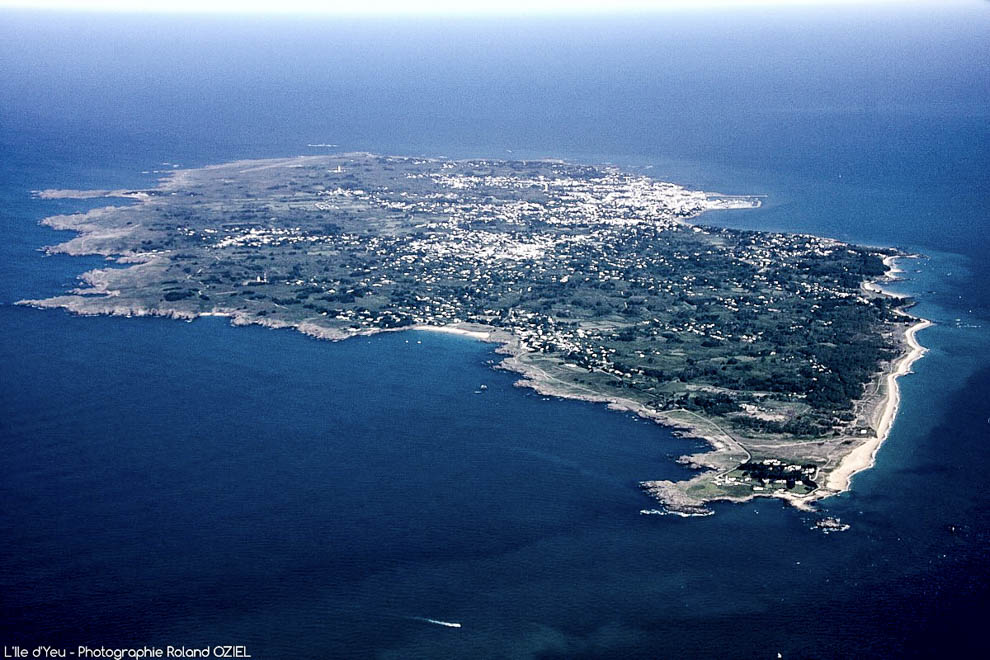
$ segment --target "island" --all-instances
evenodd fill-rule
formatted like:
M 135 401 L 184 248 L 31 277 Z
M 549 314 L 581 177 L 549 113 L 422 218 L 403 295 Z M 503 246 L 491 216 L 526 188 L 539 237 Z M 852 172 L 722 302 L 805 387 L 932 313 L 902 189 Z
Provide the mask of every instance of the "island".
M 46 252 L 107 257 L 109 266 L 83 273 L 80 287 L 49 299 L 19 303 L 89 315 L 227 316 L 235 323 L 287 328 L 330 340 L 410 328 L 463 333 L 498 344 L 502 367 L 522 375 L 519 384 L 549 395 L 608 403 L 706 441 L 711 449 L 679 459 L 699 470 L 685 481 L 654 481 L 646 473 L 640 486 L 670 513 L 706 516 L 711 501 L 777 497 L 801 507 L 849 488 L 851 475 L 871 466 L 899 406 L 897 381 L 924 352 L 914 335 L 929 323 L 906 312 L 912 301 L 889 293 L 880 286 L 896 275 L 896 260 L 910 256 L 895 249 L 857 246 L 823 237 L 719 228 L 698 223 L 705 210 L 759 207 L 761 198 L 700 192 L 616 168 L 547 160 L 458 160 L 348 153 L 236 162 L 167 172 L 156 187 L 143 190 L 36 190 L 38 198 L 123 198 L 131 201 L 82 213 L 49 217 L 43 223 L 77 235 Z M 600 441 L 621 444 L 621 436 Z

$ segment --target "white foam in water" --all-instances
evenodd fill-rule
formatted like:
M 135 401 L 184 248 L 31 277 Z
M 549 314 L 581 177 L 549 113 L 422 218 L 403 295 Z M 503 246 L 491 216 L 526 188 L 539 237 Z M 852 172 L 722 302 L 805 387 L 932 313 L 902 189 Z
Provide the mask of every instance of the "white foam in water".
M 408 617 L 412 619 L 446 627 L 455 628 L 461 628 L 463 624 L 455 622 L 451 622 L 422 617 Z

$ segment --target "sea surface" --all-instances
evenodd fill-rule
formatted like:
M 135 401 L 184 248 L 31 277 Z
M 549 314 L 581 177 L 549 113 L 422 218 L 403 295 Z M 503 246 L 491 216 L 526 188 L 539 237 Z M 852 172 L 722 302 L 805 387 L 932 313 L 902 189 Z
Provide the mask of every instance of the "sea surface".
M 108 646 L 243 644 L 254 658 L 711 657 L 769 658 L 956 657 L 982 649 L 988 605 L 990 422 L 990 111 L 990 4 L 974 2 L 900 6 L 675 13 L 639 17 L 504 19 L 280 19 L 0 12 L 0 601 L 0 645 Z M 937 323 L 918 336 L 929 352 L 901 382 L 903 405 L 875 468 L 855 477 L 852 490 L 805 514 L 772 500 L 714 506 L 715 516 L 691 519 L 639 514 L 655 505 L 636 487 L 639 480 L 690 476 L 675 458 L 702 445 L 603 406 L 541 397 L 493 368 L 493 347 L 462 337 L 408 331 L 330 344 L 289 331 L 229 327 L 223 319 L 84 318 L 12 304 L 65 291 L 103 259 L 43 255 L 38 249 L 69 237 L 37 224 L 48 215 L 86 210 L 105 201 L 36 200 L 31 189 L 151 187 L 162 171 L 245 158 L 339 151 L 458 157 L 557 158 L 618 165 L 706 190 L 768 195 L 763 209 L 709 214 L 704 223 L 810 233 L 916 251 L 894 288 L 917 298 L 916 313 Z M 812 527 L 826 514 L 851 524 L 851 530 L 826 536 Z

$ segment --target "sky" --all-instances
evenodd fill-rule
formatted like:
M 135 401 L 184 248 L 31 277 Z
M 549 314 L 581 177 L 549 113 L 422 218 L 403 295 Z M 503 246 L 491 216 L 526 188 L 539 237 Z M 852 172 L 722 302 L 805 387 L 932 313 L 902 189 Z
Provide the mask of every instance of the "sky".
M 188 13 L 266 13 L 279 14 L 302 13 L 332 14 L 492 14 L 583 13 L 637 12 L 659 10 L 734 7 L 829 5 L 861 5 L 865 4 L 914 5 L 976 4 L 982 0 L 869 0 L 865 3 L 861 0 L 469 0 L 289 0 L 0 0 L 0 8 L 63 9 L 106 11 Z

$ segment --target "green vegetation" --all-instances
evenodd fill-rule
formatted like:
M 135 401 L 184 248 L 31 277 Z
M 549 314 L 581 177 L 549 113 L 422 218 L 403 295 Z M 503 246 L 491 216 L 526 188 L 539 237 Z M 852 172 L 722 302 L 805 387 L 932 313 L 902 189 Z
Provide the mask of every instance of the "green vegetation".
M 343 334 L 420 325 L 482 324 L 513 335 L 526 355 L 538 356 L 564 386 L 629 400 L 659 413 L 684 410 L 702 415 L 739 439 L 830 438 L 846 435 L 858 420 L 856 407 L 884 364 L 899 353 L 897 326 L 904 323 L 903 302 L 871 292 L 862 285 L 886 272 L 882 259 L 894 251 L 853 246 L 820 237 L 722 229 L 687 223 L 709 207 L 757 207 L 755 198 L 715 197 L 612 169 L 543 161 L 449 161 L 354 155 L 245 162 L 179 172 L 154 190 L 120 193 L 143 200 L 76 223 L 84 235 L 58 249 L 127 258 L 135 267 L 101 271 L 92 290 L 56 300 L 79 311 L 98 313 L 139 310 L 189 316 L 224 312 L 247 322 L 316 327 Z M 748 462 L 739 469 L 748 478 L 780 478 L 774 469 Z M 809 477 L 784 478 L 799 488 L 814 487 Z

